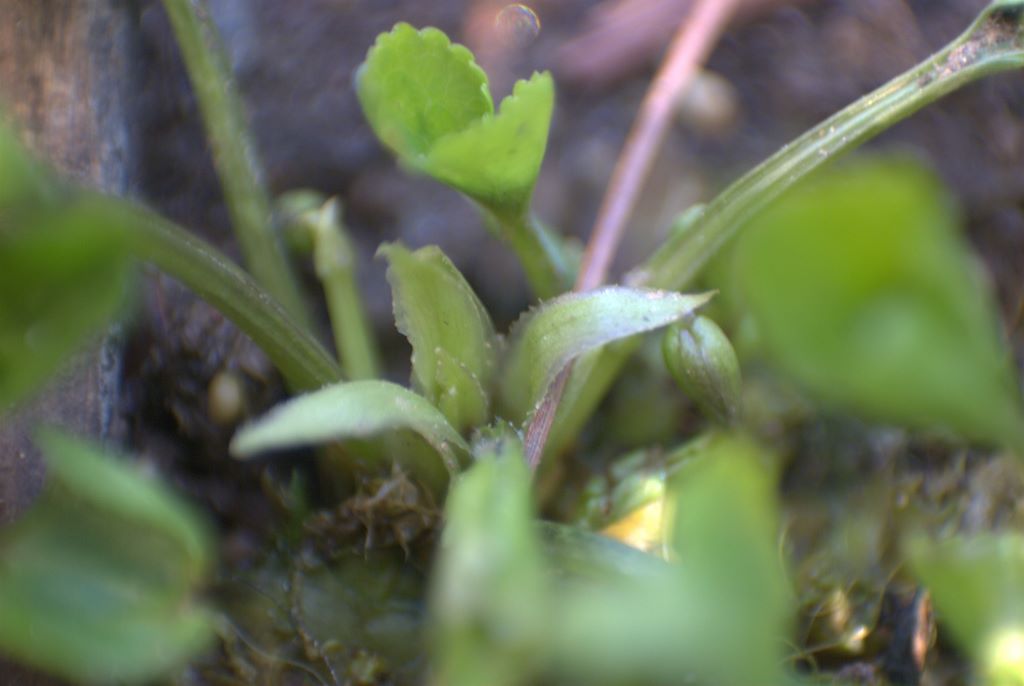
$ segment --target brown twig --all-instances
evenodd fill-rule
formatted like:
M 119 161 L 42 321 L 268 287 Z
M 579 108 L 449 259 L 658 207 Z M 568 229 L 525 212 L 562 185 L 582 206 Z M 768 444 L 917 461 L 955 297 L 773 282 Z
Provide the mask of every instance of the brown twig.
M 641 189 L 670 123 L 675 103 L 725 28 L 731 16 L 745 0 L 697 0 L 690 14 L 683 20 L 670 47 L 666 58 L 651 84 L 616 165 L 583 258 L 574 291 L 590 290 L 603 283 Z M 533 470 L 538 466 L 572 366 L 560 374 L 550 388 L 527 428 L 524 447 L 529 465 Z

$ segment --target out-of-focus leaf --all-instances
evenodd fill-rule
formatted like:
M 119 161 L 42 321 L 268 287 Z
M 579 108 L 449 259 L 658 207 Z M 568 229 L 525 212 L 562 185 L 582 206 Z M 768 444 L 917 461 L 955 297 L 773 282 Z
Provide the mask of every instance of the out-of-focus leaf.
M 440 250 L 433 246 L 412 252 L 398 244 L 390 244 L 379 249 L 389 262 L 388 278 L 393 294 L 395 320 L 399 330 L 413 346 L 412 373 L 415 387 L 444 412 L 450 423 L 459 431 L 483 424 L 489 416 L 489 392 L 495 371 L 498 341 L 489 315 L 463 276 Z
M 700 459 L 684 463 L 672 483 L 675 517 L 672 541 L 680 562 L 683 584 L 703 611 L 695 613 L 702 626 L 697 630 L 703 644 L 696 653 L 708 662 L 709 673 L 720 677 L 715 680 L 730 683 L 783 683 L 782 656 L 789 635 L 792 597 L 778 543 L 779 519 L 775 481 L 768 468 L 769 457 L 756 444 L 745 438 L 723 435 L 708 442 Z
M 4 215 L 17 206 L 36 205 L 53 197 L 53 183 L 47 176 L 45 170 L 32 159 L 21 145 L 13 131 L 0 123 L 0 224 L 4 219 Z
M 668 683 L 786 684 L 782 661 L 789 621 L 789 596 L 776 545 L 778 517 L 773 495 L 773 480 L 765 472 L 760 451 L 746 440 L 723 436 L 707 443 L 706 452 L 697 460 L 684 465 L 674 484 L 676 514 L 673 538 L 679 560 L 661 573 L 632 583 L 598 584 L 566 589 L 561 595 L 557 627 L 551 632 L 556 670 L 590 682 L 619 683 L 646 680 Z
M 974 657 L 985 678 L 984 683 L 1001 686 L 1020 683 L 1024 678 L 1024 666 L 1020 650 L 1024 643 L 1024 537 L 1015 533 L 981 535 L 969 538 L 959 536 L 936 541 L 923 537 L 913 538 L 905 545 L 912 570 L 930 591 L 942 626 L 947 627 L 961 647 Z
M 210 547 L 206 532 L 190 509 L 152 480 L 90 446 L 52 432 L 39 440 L 49 461 L 48 489 L 28 514 L 0 536 L 0 649 L 13 657 L 71 680 L 93 682 L 148 682 L 181 667 L 213 639 L 212 616 L 194 597 L 209 568 Z
M 435 486 L 446 481 L 448 475 L 454 475 L 468 459 L 469 446 L 447 421 L 442 413 L 423 397 L 395 384 L 382 381 L 359 381 L 333 385 L 292 399 L 277 406 L 265 415 L 242 428 L 231 442 L 231 453 L 245 458 L 264 451 L 308 446 L 348 439 L 362 439 L 405 430 L 415 433 L 427 442 L 440 458 L 436 461 L 428 462 L 414 459 L 416 452 L 397 452 L 388 456 L 425 482 Z
M 519 216 L 526 210 L 545 150 L 553 103 L 553 84 L 549 74 L 536 74 L 528 81 L 519 81 L 496 115 L 485 75 L 466 48 L 451 44 L 447 36 L 433 27 L 418 31 L 406 24 L 397 24 L 391 32 L 380 35 L 356 75 L 357 92 L 364 111 L 375 133 L 405 164 L 463 192 L 499 216 Z
M 16 211 L 0 220 L 0 409 L 25 397 L 87 340 L 98 334 L 123 307 L 130 271 L 124 227 L 119 220 L 110 216 L 101 203 L 83 200 L 62 208 Z
M 524 461 L 521 444 L 513 432 L 493 432 L 478 443 L 474 451 L 477 462 L 453 484 L 446 506 L 446 527 L 442 537 L 432 596 L 433 635 L 436 641 L 434 683 L 456 686 L 521 684 L 535 669 L 546 635 L 549 607 L 540 540 L 534 524 L 529 471 Z
M 1024 447 L 1024 420 L 1014 370 L 1000 336 L 996 310 L 954 225 L 954 215 L 944 194 L 932 176 L 911 164 L 871 161 L 846 166 L 798 188 L 757 217 L 737 241 L 733 264 L 733 284 L 754 321 L 764 350 L 787 373 L 823 400 L 879 419 L 919 426 L 945 426 L 970 438 Z
M 673 292 L 619 287 L 610 287 L 583 293 L 566 294 L 545 303 L 519 320 L 512 329 L 507 357 L 501 374 L 502 398 L 507 419 L 523 421 L 532 413 L 557 375 L 576 357 L 617 340 L 667 325 L 691 312 L 709 300 L 712 294 L 685 295 Z

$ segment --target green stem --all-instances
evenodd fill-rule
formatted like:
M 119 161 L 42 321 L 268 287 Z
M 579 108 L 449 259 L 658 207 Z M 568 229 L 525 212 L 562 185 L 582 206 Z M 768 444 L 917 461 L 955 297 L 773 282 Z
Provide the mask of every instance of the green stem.
M 832 116 L 788 145 L 719 194 L 687 230 L 674 233 L 647 262 L 626 276 L 630 285 L 677 290 L 688 286 L 707 262 L 755 213 L 829 160 L 856 147 L 939 98 L 983 76 L 1024 66 L 1024 0 L 995 0 L 965 32 L 933 56 Z M 593 412 L 630 354 L 637 348 L 638 338 L 603 349 L 586 367 L 573 375 L 559 410 L 546 452 L 552 454 L 563 447 Z
M 233 85 L 229 65 L 215 27 L 202 0 L 163 0 L 197 98 L 236 235 L 247 265 L 260 283 L 273 295 L 303 324 L 309 326 L 309 316 L 299 289 L 271 223 L 270 200 L 260 178 L 260 169 L 254 147 L 250 139 L 241 101 Z
M 129 238 L 129 246 L 137 257 L 152 264 L 188 287 L 230 319 L 262 349 L 282 374 L 291 388 L 296 391 L 311 390 L 342 380 L 341 371 L 334 359 L 274 298 L 265 291 L 242 269 L 213 247 L 175 224 L 148 210 L 119 201 L 98 197 L 95 201 L 107 204 L 113 217 L 120 217 Z
M 537 297 L 544 299 L 554 297 L 571 289 L 574 278 L 575 269 L 571 266 L 560 238 L 528 212 L 507 217 L 490 214 L 490 219 L 501 227 L 495 233 L 506 238 L 516 254 L 524 270 L 528 282 Z
M 346 376 L 351 380 L 372 379 L 379 377 L 379 363 L 376 343 L 359 292 L 354 267 L 354 251 L 341 219 L 336 201 L 331 200 L 323 206 L 312 229 L 314 267 L 323 287 L 337 352 Z

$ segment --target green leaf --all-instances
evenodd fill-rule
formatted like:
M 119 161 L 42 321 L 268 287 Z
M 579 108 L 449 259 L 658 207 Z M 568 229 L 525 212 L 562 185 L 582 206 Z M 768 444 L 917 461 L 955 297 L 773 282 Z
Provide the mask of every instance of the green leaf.
M 973 656 L 987 677 L 983 683 L 1000 684 L 1018 683 L 1024 671 L 1020 649 L 1024 639 L 1024 537 L 1015 533 L 985 534 L 969 538 L 958 536 L 936 541 L 922 536 L 909 540 L 906 549 L 912 571 L 930 591 L 943 627 L 948 628 L 960 646 Z M 1000 680 L 996 677 L 1008 667 L 1014 670 L 1015 680 Z M 1007 648 L 1015 648 L 1010 655 L 1005 654 Z
M 347 439 L 364 439 L 400 431 L 411 431 L 427 442 L 440 458 L 435 464 L 413 459 L 416 453 L 400 451 L 388 456 L 429 484 L 436 486 L 458 472 L 468 459 L 469 447 L 441 413 L 423 397 L 395 384 L 382 381 L 369 380 L 336 384 L 292 399 L 277 406 L 265 415 L 239 430 L 230 444 L 232 454 L 239 457 L 249 457 L 257 453 L 271 450 L 309 446 Z
M 463 192 L 500 217 L 521 216 L 526 212 L 545 149 L 553 104 L 553 84 L 549 73 L 536 74 L 528 81 L 520 81 L 495 115 L 485 75 L 466 48 L 452 43 L 438 29 L 428 28 L 418 31 L 406 24 L 399 24 L 389 33 L 381 35 L 356 74 L 356 90 L 364 111 L 376 134 L 405 164 Z
M 490 435 L 475 447 L 476 463 L 454 483 L 446 505 L 446 526 L 442 537 L 431 600 L 437 683 L 461 686 L 520 684 L 533 672 L 545 640 L 549 604 L 539 535 L 534 523 L 530 473 L 524 461 L 520 440 L 510 431 Z
M 765 458 L 757 447 L 744 439 L 721 436 L 709 443 L 700 457 L 682 468 L 673 489 L 677 513 L 673 538 L 678 552 L 678 563 L 664 565 L 661 571 L 627 582 L 569 586 L 560 593 L 557 612 L 552 611 L 552 655 L 558 671 L 584 683 L 631 683 L 635 682 L 678 683 L 778 684 L 788 682 L 782 667 L 789 627 L 790 599 L 777 547 L 778 517 L 773 481 L 761 463 Z
M 424 170 L 439 180 L 459 190 L 500 216 L 519 216 L 527 210 L 534 185 L 544 157 L 554 102 L 554 86 L 550 73 L 536 73 L 527 81 L 519 80 L 514 87 L 513 94 L 503 99 L 497 116 L 487 116 L 458 134 L 440 139 L 431 150 Z
M 432 27 L 418 31 L 406 23 L 399 23 L 388 33 L 381 34 L 357 72 L 355 80 L 358 97 L 369 122 L 380 140 L 404 161 L 418 166 L 440 138 L 460 132 L 484 116 L 494 113 L 485 73 L 475 62 L 472 53 L 463 46 L 451 43 L 444 33 Z
M 737 244 L 732 265 L 733 282 L 742 303 L 751 315 L 764 350 L 781 369 L 826 402 L 879 419 L 921 427 L 943 426 L 977 440 L 1009 444 L 1024 450 L 1024 422 L 1014 369 L 1000 336 L 996 308 L 955 228 L 955 217 L 941 188 L 931 175 L 908 163 L 864 161 L 836 170 L 791 192 L 752 222 Z
M 566 294 L 545 303 L 519 320 L 510 332 L 510 345 L 502 372 L 502 396 L 507 418 L 522 422 L 533 412 L 554 379 L 574 358 L 614 341 L 667 325 L 683 317 L 709 300 L 712 294 L 688 295 L 665 291 L 609 287 L 589 292 Z
M 784 683 L 781 671 L 783 653 L 789 634 L 792 597 L 778 543 L 780 519 L 775 479 L 768 468 L 771 458 L 751 440 L 729 434 L 715 437 L 705 446 L 700 458 L 683 464 L 672 485 L 676 517 L 671 538 L 681 566 L 682 580 L 690 594 L 694 635 L 704 644 L 694 653 L 708 662 L 709 672 L 721 674 L 714 680 L 726 683 Z
M 37 387 L 77 349 L 99 333 L 123 309 L 130 273 L 127 245 L 123 224 L 106 212 L 102 204 L 84 200 L 60 209 L 38 209 L 15 212 L 0 222 L 0 408 L 22 399 Z
M 437 247 L 431 246 L 412 252 L 397 243 L 381 246 L 379 251 L 389 262 L 387 276 L 392 289 L 395 319 L 398 329 L 413 346 L 412 365 L 413 384 L 425 397 L 442 409 L 449 422 L 459 431 L 485 423 L 489 414 L 488 391 L 492 384 L 496 363 L 498 340 L 488 313 L 460 272 Z
M 20 143 L 14 132 L 9 128 L 0 124 L 0 221 L 3 221 L 4 215 L 17 206 L 33 206 L 55 198 L 54 185 L 43 168 L 30 157 Z
M 149 682 L 182 667 L 213 640 L 213 616 L 196 602 L 198 590 L 210 568 L 210 545 L 204 528 L 186 505 L 136 469 L 108 457 L 96 448 L 56 433 L 47 433 L 39 440 L 49 461 L 48 487 L 33 509 L 0 537 L 0 648 L 12 657 L 76 682 Z

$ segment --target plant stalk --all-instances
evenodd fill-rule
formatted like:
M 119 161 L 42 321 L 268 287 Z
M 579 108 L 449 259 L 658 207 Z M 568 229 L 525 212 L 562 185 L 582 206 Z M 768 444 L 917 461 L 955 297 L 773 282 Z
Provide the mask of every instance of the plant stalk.
M 287 308 L 294 318 L 308 328 L 310 320 L 297 282 L 291 270 L 280 242 L 272 227 L 270 201 L 261 179 L 260 167 L 247 125 L 241 100 L 234 86 L 227 58 L 203 0 L 162 0 L 195 92 L 236 236 L 248 267 L 262 285 Z
M 262 349 L 282 374 L 292 391 L 308 391 L 342 380 L 341 370 L 333 358 L 291 314 L 247 273 L 231 260 L 204 241 L 170 221 L 146 209 L 98 196 L 95 201 L 108 204 L 113 217 L 120 217 L 128 237 L 129 247 L 138 258 L 148 262 L 182 283 L 216 308 L 234 323 Z
M 522 266 L 528 283 L 536 296 L 541 299 L 545 299 L 557 296 L 569 290 L 573 283 L 575 271 L 568 258 L 559 238 L 528 211 L 507 216 L 501 216 L 491 213 L 486 213 L 490 221 L 502 227 L 492 233 L 506 237 Z
M 337 201 L 331 199 L 321 209 L 312 229 L 314 267 L 324 290 L 337 353 L 346 377 L 351 380 L 372 379 L 379 377 L 379 363 L 376 344 L 356 281 L 354 266 L 355 258 L 351 241 L 343 226 Z

